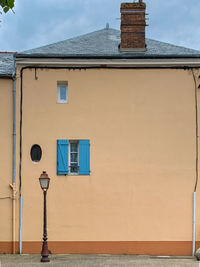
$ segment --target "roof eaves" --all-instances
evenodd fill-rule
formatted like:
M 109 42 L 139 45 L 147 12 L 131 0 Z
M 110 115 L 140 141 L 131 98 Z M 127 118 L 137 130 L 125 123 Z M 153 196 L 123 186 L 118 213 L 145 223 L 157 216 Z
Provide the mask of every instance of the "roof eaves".
M 9 79 L 7 78 L 11 79 L 13 78 L 12 75 L 12 74 L 0 74 L 0 78 L 6 78 Z
M 98 55 L 92 54 L 94 55 L 88 54 L 84 54 L 86 55 L 80 54 L 73 55 L 67 54 L 69 55 L 53 54 L 25 54 L 21 53 L 14 56 L 17 58 L 50 58 L 69 59 L 173 59 L 182 58 L 186 59 L 193 58 L 200 58 L 200 54 L 174 54 L 164 55 L 160 54 L 150 55 L 145 55 L 137 54 L 139 55 L 133 54 L 134 55 L 129 54 L 111 55 L 101 54 L 103 55 L 96 54 Z

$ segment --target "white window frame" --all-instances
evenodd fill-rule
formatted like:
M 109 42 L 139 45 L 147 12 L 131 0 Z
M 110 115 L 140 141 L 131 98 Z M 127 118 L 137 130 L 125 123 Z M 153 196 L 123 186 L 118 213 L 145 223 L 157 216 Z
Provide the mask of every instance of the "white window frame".
M 58 81 L 57 84 L 57 103 L 68 103 L 68 82 L 66 81 Z M 60 93 L 61 87 L 62 87 L 65 86 L 66 90 L 66 98 L 65 100 L 61 99 Z
M 69 157 L 68 166 L 68 171 L 69 175 L 79 175 L 79 140 L 69 140 L 69 147 L 68 151 L 69 149 L 68 153 Z M 71 163 L 71 144 L 73 143 L 77 143 L 78 145 L 78 150 L 77 155 L 78 153 L 77 158 L 78 170 L 75 174 L 75 172 L 71 172 L 71 167 L 70 169 Z

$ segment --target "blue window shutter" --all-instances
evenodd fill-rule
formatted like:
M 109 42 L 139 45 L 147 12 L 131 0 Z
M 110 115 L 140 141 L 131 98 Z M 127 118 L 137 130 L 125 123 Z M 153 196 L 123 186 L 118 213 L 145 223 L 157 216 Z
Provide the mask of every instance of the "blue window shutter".
M 57 175 L 67 175 L 68 173 L 68 147 L 69 141 L 67 140 L 57 140 Z
M 82 175 L 89 175 L 90 173 L 90 141 L 88 140 L 80 140 L 79 143 L 79 174 Z

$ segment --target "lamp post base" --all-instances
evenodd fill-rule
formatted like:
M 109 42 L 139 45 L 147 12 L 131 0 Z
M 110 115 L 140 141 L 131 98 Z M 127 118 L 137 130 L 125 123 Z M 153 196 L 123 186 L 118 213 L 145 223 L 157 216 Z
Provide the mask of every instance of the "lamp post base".
M 48 256 L 42 256 L 41 260 L 39 261 L 44 262 L 50 262 L 50 258 L 49 260 Z
M 50 262 L 50 258 L 49 260 L 48 256 L 42 256 L 41 260 L 39 261 L 44 262 Z
M 41 253 L 42 259 L 41 257 L 41 262 L 50 262 L 50 259 L 48 258 L 49 254 L 48 246 L 47 241 L 43 241 L 42 252 Z

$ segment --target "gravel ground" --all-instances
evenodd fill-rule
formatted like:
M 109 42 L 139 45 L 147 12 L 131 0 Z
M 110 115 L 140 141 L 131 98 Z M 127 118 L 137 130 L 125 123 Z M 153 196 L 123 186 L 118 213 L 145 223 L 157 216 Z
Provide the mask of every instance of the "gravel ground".
M 121 255 L 50 255 L 50 263 L 40 263 L 40 255 L 0 255 L 0 267 L 30 267 L 35 266 L 39 267 L 40 266 L 51 267 L 55 266 L 56 267 L 65 267 L 63 266 L 72 267 L 97 267 L 95 266 L 108 267 L 113 266 L 118 267 L 124 266 L 126 267 L 133 266 L 150 267 L 148 266 L 163 267 L 167 266 L 174 267 L 183 266 L 192 267 L 200 267 L 200 262 L 196 261 L 196 258 L 192 257 L 163 257 L 143 256 Z

